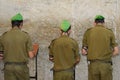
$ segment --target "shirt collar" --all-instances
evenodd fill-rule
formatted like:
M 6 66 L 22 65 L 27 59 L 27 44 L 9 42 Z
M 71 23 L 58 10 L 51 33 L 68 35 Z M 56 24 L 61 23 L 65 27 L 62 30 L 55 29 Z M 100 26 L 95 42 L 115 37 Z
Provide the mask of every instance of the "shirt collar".
M 66 35 L 61 35 L 61 37 L 69 37 Z
M 94 27 L 104 27 L 104 25 L 99 25 L 99 24 Z
M 19 30 L 21 29 L 17 27 L 13 27 L 12 30 Z

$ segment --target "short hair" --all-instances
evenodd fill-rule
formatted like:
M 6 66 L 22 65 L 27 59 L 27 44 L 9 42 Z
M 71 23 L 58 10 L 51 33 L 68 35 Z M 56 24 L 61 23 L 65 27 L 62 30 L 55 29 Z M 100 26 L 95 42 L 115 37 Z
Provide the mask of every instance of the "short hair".
M 95 23 L 104 23 L 104 19 L 95 19 Z
M 11 21 L 12 25 L 12 27 L 16 27 L 15 26 L 19 27 L 22 22 L 23 24 L 23 20 L 14 20 L 16 21 Z

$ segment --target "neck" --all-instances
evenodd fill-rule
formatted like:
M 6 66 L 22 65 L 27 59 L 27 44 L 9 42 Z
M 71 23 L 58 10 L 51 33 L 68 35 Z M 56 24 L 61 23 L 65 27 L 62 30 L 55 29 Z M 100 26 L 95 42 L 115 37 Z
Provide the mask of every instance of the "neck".
M 14 26 L 12 29 L 16 28 L 21 29 L 21 27 Z
M 70 35 L 66 32 L 62 32 L 61 35 L 65 35 L 68 36 Z
M 104 25 L 104 23 L 95 23 L 95 27 L 97 25 Z

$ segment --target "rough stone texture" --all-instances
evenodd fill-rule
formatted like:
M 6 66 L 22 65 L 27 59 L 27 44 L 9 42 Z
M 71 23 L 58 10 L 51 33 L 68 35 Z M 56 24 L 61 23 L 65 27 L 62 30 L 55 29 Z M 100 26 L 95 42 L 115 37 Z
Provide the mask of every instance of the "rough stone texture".
M 59 35 L 59 27 L 62 20 L 65 19 L 69 20 L 71 22 L 73 31 L 72 32 L 71 37 L 72 37 L 78 41 L 80 48 L 81 46 L 81 41 L 84 33 L 86 29 L 92 27 L 93 25 L 94 18 L 96 14 L 102 14 L 106 19 L 106 26 L 114 31 L 118 44 L 120 44 L 120 36 L 119 31 L 120 33 L 120 26 L 119 28 L 120 22 L 120 1 L 118 0 L 0 0 L 0 34 L 1 34 L 10 29 L 11 24 L 10 23 L 10 18 L 14 15 L 19 12 L 24 16 L 24 25 L 23 30 L 24 30 L 29 33 L 33 41 L 33 43 L 39 43 L 40 47 L 39 45 L 38 62 L 37 61 L 38 70 L 37 68 L 38 74 L 38 80 L 52 80 L 52 71 L 49 70 L 51 69 L 53 64 L 48 60 L 48 47 L 50 43 L 51 40 L 58 37 Z M 76 67 L 76 80 L 88 80 L 87 75 L 88 77 L 86 57 L 81 55 L 81 60 L 80 64 Z M 120 67 L 119 69 L 120 63 L 120 56 L 117 56 L 113 58 L 113 73 L 114 79 L 112 80 L 120 80 L 120 75 L 119 77 L 120 71 Z M 33 76 L 34 76 L 35 72 L 35 59 L 31 60 L 28 66 L 30 67 L 30 75 Z M 0 80 L 3 80 L 3 73 L 4 72 L 0 71 Z M 3 66 L 3 62 L 1 60 L 0 62 L 0 70 L 2 70 Z

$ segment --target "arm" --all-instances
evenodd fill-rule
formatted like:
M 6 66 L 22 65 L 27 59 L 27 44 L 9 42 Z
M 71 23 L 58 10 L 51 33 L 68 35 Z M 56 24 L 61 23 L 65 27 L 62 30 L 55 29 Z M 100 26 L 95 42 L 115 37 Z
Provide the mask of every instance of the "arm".
M 49 50 L 49 60 L 53 62 L 54 62 L 53 50 L 54 40 L 50 43 L 50 44 L 48 48 Z
M 80 61 L 80 56 L 79 56 L 75 58 L 77 59 L 76 60 L 74 66 L 76 66 Z
M 86 31 L 83 37 L 82 43 L 82 47 L 81 51 L 82 55 L 87 55 L 87 49 L 88 51 L 87 42 L 87 31 Z
M 82 47 L 81 53 L 83 54 L 81 55 L 87 55 L 87 47 Z
M 79 47 L 77 42 L 75 42 L 75 48 L 74 46 L 75 50 L 75 62 L 74 66 L 76 66 L 80 61 L 80 56 L 79 51 Z
M 119 50 L 118 45 L 116 42 L 115 37 L 113 32 L 111 30 L 111 45 L 113 49 L 113 56 L 115 56 L 119 54 Z
M 0 60 L 3 60 L 3 51 L 0 51 Z
M 30 51 L 28 52 L 29 58 L 33 58 L 35 56 L 33 52 L 34 51 Z
M 27 41 L 26 45 L 29 58 L 32 58 L 36 56 L 37 54 L 38 48 L 39 50 L 39 45 L 36 43 L 32 45 L 32 42 L 30 36 L 28 34 Z
M 4 51 L 3 50 L 3 46 L 1 42 L 1 35 L 0 38 L 0 60 L 3 60 L 3 55 Z
M 115 56 L 119 54 L 119 51 L 118 46 L 117 46 L 113 48 L 113 56 Z
M 51 55 L 49 55 L 49 60 L 53 62 L 54 62 L 53 56 Z
M 28 52 L 29 58 L 32 58 L 36 56 L 39 48 L 39 45 L 35 43 L 34 45 L 33 43 L 33 51 L 30 51 Z

